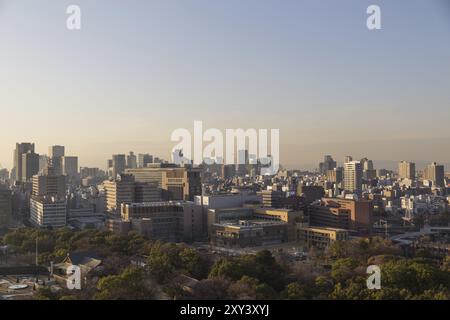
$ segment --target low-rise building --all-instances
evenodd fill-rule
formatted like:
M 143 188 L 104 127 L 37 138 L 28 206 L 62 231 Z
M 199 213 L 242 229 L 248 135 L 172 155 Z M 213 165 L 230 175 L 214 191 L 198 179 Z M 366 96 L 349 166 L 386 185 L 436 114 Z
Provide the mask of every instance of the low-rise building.
M 286 223 L 281 221 L 253 220 L 242 220 L 235 223 L 224 223 L 214 224 L 210 235 L 212 244 L 223 247 L 236 247 L 240 248 L 247 247 L 253 247 L 265 245 L 270 245 L 284 243 L 289 241 L 288 234 L 288 229 Z
M 173 242 L 188 242 L 197 241 L 202 239 L 206 236 L 205 221 L 203 214 L 203 208 L 188 201 L 169 201 L 165 202 L 131 203 L 121 204 L 121 218 L 125 221 L 131 221 L 132 229 L 136 230 L 149 238 Z
M 323 249 L 329 246 L 336 241 L 345 241 L 349 239 L 349 234 L 348 230 L 336 228 L 323 227 L 325 228 L 304 226 L 299 225 L 297 228 L 297 239 L 305 243 L 307 247 L 314 247 L 318 248 Z

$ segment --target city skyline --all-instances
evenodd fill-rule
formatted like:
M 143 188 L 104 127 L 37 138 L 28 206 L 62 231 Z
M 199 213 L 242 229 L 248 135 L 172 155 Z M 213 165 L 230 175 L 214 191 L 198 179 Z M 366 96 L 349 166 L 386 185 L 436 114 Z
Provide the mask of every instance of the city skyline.
M 366 9 L 370 1 L 317 2 L 311 1 L 287 1 L 283 3 L 247 1 L 212 4 L 204 1 L 187 1 L 179 3 L 131 1 L 126 12 L 121 10 L 120 1 L 78 1 L 83 13 L 82 30 L 71 32 L 65 26 L 67 1 L 30 3 L 25 1 L 1 1 L 0 6 L 0 35 L 4 40 L 0 45 L 0 103 L 9 120 L 20 119 L 22 131 L 11 121 L 0 127 L 0 163 L 9 170 L 12 166 L 12 147 L 17 142 L 35 142 L 39 154 L 55 143 L 65 145 L 80 158 L 80 165 L 103 167 L 109 155 L 119 153 L 151 153 L 169 159 L 171 146 L 170 133 L 177 128 L 191 128 L 193 120 L 203 120 L 208 127 L 227 128 L 280 128 L 280 163 L 289 168 L 311 168 L 327 152 L 341 160 L 346 153 L 383 161 L 450 162 L 450 131 L 446 120 L 450 115 L 450 70 L 448 37 L 450 33 L 449 8 L 444 1 L 437 0 L 425 3 L 418 1 L 376 1 L 382 11 L 382 30 L 370 31 L 366 28 Z M 426 112 L 432 120 L 427 122 Z

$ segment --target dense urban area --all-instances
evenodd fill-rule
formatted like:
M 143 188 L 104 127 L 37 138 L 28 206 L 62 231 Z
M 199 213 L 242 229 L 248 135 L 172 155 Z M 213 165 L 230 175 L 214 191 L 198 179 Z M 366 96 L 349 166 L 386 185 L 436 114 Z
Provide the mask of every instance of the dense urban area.
M 280 169 L 270 174 L 264 170 L 271 157 L 263 161 L 245 150 L 237 150 L 237 165 L 222 164 L 220 159 L 209 159 L 198 166 L 186 161 L 167 161 L 149 154 L 115 154 L 105 162 L 106 168 L 80 167 L 76 156 L 67 156 L 65 146 L 50 146 L 47 155 L 35 153 L 35 143 L 17 143 L 14 152 L 14 168 L 0 170 L 0 300 L 137 299 L 209 299 L 450 299 L 450 208 L 450 174 L 445 172 L 444 166 L 434 162 L 418 168 L 412 161 L 399 161 L 397 171 L 374 167 L 374 161 L 365 158 L 357 160 L 348 155 L 340 163 L 327 154 L 314 171 Z M 381 269 L 381 287 L 370 289 L 367 283 L 369 265 Z

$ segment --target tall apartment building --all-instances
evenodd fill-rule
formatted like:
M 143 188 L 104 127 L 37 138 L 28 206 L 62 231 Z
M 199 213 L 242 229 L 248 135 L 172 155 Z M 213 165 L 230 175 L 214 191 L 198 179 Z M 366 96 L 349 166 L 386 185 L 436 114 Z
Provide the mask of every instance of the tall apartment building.
M 32 195 L 36 197 L 47 196 L 53 196 L 59 198 L 64 198 L 66 193 L 66 177 L 62 175 L 58 175 L 46 172 L 48 173 L 38 174 L 40 175 L 34 175 L 32 179 Z
M 66 188 L 66 177 L 56 172 L 60 167 L 54 168 L 51 162 L 41 173 L 33 176 L 32 181 L 32 195 L 30 201 L 30 222 L 37 227 L 51 227 L 55 228 L 64 227 L 67 222 L 67 211 Z
M 424 173 L 424 179 L 427 180 L 432 181 L 433 185 L 437 187 L 445 187 L 445 177 L 444 166 L 440 165 L 435 162 L 433 162 L 425 168 Z
M 160 201 L 161 197 L 156 183 L 150 183 L 136 182 L 135 177 L 128 174 L 120 174 L 118 179 L 106 181 L 102 184 L 105 192 L 106 211 L 113 214 L 118 212 L 122 203 L 149 202 Z
M 363 172 L 361 163 L 358 161 L 352 161 L 344 163 L 344 188 L 346 191 L 360 195 L 362 194 L 362 182 Z
M 415 163 L 405 161 L 401 161 L 398 165 L 399 171 L 399 178 L 406 179 L 415 180 L 416 176 L 416 174 Z
M 0 229 L 8 227 L 9 222 L 11 218 L 12 212 L 12 195 L 11 190 L 4 185 L 0 184 Z
M 167 201 L 172 200 L 177 200 L 194 201 L 194 196 L 202 194 L 201 173 L 201 168 L 185 167 L 178 167 L 174 165 L 154 164 L 145 168 L 127 169 L 125 173 L 133 175 L 138 182 L 144 182 L 156 183 L 162 192 L 162 199 Z
M 33 143 L 16 143 L 16 148 L 15 148 L 13 156 L 14 170 L 13 170 L 15 173 L 13 177 L 13 180 L 17 182 L 22 182 L 22 167 L 23 169 L 22 161 L 23 157 L 21 156 L 29 152 L 34 154 L 35 148 L 35 144 Z
M 66 226 L 67 220 L 67 204 L 65 199 L 55 197 L 47 196 L 42 197 L 32 197 L 30 201 L 30 219 L 31 223 L 37 227 L 48 228 L 46 227 L 58 228 Z

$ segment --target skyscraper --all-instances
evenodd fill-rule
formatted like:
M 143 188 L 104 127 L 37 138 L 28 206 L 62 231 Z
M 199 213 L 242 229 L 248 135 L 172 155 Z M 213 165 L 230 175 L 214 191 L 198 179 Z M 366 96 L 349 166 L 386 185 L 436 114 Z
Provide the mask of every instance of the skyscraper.
M 22 154 L 22 168 L 21 172 L 22 176 L 20 181 L 23 182 L 29 182 L 33 176 L 37 174 L 39 171 L 39 155 L 33 152 L 29 151 L 29 152 Z
M 355 193 L 361 196 L 362 190 L 362 180 L 363 172 L 361 163 L 358 161 L 353 161 L 344 163 L 344 189 L 349 192 Z
M 126 168 L 126 156 L 123 154 L 112 155 L 112 176 L 114 179 L 120 174 L 124 173 Z
M 8 226 L 11 217 L 12 211 L 12 209 L 11 190 L 5 186 L 1 184 L 0 185 L 0 229 L 5 228 Z
M 337 183 L 341 183 L 343 179 L 343 169 L 342 167 L 339 167 L 329 170 L 326 171 L 327 179 L 330 182 Z
M 406 179 L 415 180 L 416 176 L 415 175 L 415 163 L 404 161 L 400 161 L 398 167 L 399 165 L 399 178 Z
M 48 156 L 51 158 L 56 157 L 63 157 L 65 154 L 65 147 L 63 146 L 56 145 L 54 146 L 50 146 L 49 148 L 49 152 Z
M 65 147 L 63 146 L 56 145 L 54 146 L 50 146 L 49 149 L 49 154 L 48 156 L 54 169 L 56 174 L 62 175 L 63 174 L 62 163 L 62 159 L 65 155 Z
M 424 173 L 424 179 L 432 181 L 434 186 L 439 187 L 445 187 L 445 182 L 444 177 L 445 179 L 444 167 L 443 165 L 439 165 L 435 162 L 433 162 L 425 168 Z
M 126 162 L 127 168 L 132 169 L 136 169 L 137 167 L 137 159 L 136 155 L 132 152 L 131 151 L 127 157 L 127 164 Z
M 13 161 L 14 165 L 14 170 L 13 168 L 14 173 L 13 180 L 17 182 L 22 182 L 22 155 L 28 152 L 30 152 L 34 153 L 35 149 L 35 147 L 34 143 L 16 143 L 16 147 L 14 151 Z
M 62 158 L 62 174 L 67 176 L 68 178 L 73 179 L 78 177 L 78 157 L 72 156 L 65 156 L 63 157 Z
M 320 173 L 325 174 L 330 170 L 334 170 L 335 169 L 337 165 L 336 161 L 334 161 L 331 155 L 325 155 L 324 157 L 324 161 L 319 164 L 319 169 Z
M 148 164 L 153 163 L 153 156 L 149 154 L 139 154 L 138 157 L 138 168 L 143 168 L 147 167 Z
M 374 168 L 373 161 L 368 159 L 369 158 L 364 158 L 360 160 L 363 172 L 363 179 L 367 180 L 371 180 L 376 178 L 376 170 L 374 170 Z

